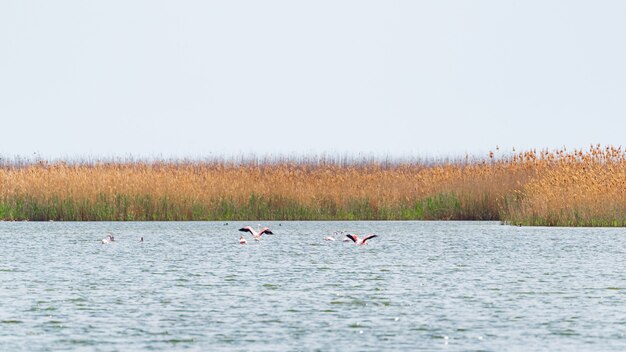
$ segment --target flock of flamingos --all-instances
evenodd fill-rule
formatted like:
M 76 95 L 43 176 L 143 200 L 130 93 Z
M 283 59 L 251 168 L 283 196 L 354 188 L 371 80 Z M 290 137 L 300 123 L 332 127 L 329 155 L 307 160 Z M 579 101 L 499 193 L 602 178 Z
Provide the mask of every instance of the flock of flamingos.
M 259 223 L 257 230 L 256 230 L 250 226 L 243 227 L 238 231 L 246 232 L 250 233 L 255 241 L 260 241 L 263 234 L 273 235 L 273 232 L 267 227 L 260 228 L 262 227 Z M 369 235 L 363 238 L 359 238 L 357 234 L 345 234 L 346 238 L 342 239 L 345 243 L 351 240 L 357 245 L 366 245 L 367 241 L 378 236 L 376 235 Z M 105 238 L 101 240 L 102 244 L 106 244 L 111 243 L 115 241 L 113 234 L 108 234 Z M 239 240 L 239 244 L 247 244 L 248 242 L 245 237 L 241 235 Z M 329 241 L 334 241 L 337 239 L 332 236 L 328 236 L 323 239 Z M 335 232 L 334 236 L 335 235 L 341 235 L 345 233 L 341 232 Z M 143 237 L 138 241 L 143 242 Z
M 238 231 L 247 232 L 251 234 L 255 241 L 261 240 L 262 235 L 265 234 L 274 235 L 268 227 L 263 227 L 261 230 L 261 226 L 259 223 L 257 231 L 250 226 L 243 227 Z M 356 245 L 366 245 L 368 240 L 372 238 L 377 237 L 377 235 L 370 235 L 361 239 L 355 234 L 346 234 L 346 238 L 342 241 L 348 241 L 352 240 Z M 246 238 L 241 234 L 239 241 L 240 244 L 247 244 Z M 334 241 L 337 239 L 332 236 L 328 236 L 323 239 L 329 241 Z M 336 232 L 335 235 L 343 233 L 341 232 Z

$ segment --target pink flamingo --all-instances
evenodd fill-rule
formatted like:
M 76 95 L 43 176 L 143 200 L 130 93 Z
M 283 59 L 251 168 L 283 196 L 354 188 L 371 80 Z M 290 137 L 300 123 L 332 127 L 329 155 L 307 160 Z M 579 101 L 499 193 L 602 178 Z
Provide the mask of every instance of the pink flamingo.
M 355 242 L 356 245 L 366 245 L 368 240 L 375 237 L 379 237 L 376 235 L 370 235 L 362 239 L 358 238 L 359 237 L 355 234 L 347 234 L 346 236 L 354 242 Z
M 243 235 L 241 237 L 240 235 L 239 243 L 242 244 L 247 244 L 247 240 L 245 239 Z
M 247 226 L 240 229 L 239 230 L 239 231 L 251 233 L 253 237 L 256 241 L 260 240 L 262 235 L 265 234 L 273 234 L 268 227 L 264 227 L 263 229 L 260 229 L 260 224 L 258 225 L 259 229 L 260 230 L 255 231 L 251 226 Z

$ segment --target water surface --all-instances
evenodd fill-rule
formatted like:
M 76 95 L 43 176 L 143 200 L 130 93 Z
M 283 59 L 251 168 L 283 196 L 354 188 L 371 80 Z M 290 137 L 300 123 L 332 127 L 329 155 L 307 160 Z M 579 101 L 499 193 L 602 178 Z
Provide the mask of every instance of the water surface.
M 129 350 L 296 351 L 467 350 L 518 351 L 541 350 L 626 350 L 626 237 L 623 229 L 524 228 L 499 225 L 493 222 L 268 222 L 275 235 L 240 246 L 238 228 L 256 223 L 230 222 L 18 223 L 2 222 L 0 232 L 0 351 L 70 350 Z M 380 235 L 367 246 L 358 247 L 350 243 L 323 241 L 324 237 L 339 230 Z M 110 231 L 116 236 L 116 243 L 104 245 L 99 242 Z

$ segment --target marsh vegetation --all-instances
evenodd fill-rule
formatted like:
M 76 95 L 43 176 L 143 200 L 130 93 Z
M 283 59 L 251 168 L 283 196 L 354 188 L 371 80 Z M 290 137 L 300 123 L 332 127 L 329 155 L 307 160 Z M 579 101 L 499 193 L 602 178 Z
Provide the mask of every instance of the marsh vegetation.
M 504 153 L 498 150 L 483 158 L 467 158 L 451 160 L 393 160 L 319 157 L 313 158 L 234 159 L 153 161 L 113 160 L 59 161 L 4 159 L 0 167 L 0 220 L 122 220 L 398 220 L 497 220 L 517 225 L 582 226 L 626 226 L 626 153 L 620 148 L 595 145 L 586 150 L 536 150 Z

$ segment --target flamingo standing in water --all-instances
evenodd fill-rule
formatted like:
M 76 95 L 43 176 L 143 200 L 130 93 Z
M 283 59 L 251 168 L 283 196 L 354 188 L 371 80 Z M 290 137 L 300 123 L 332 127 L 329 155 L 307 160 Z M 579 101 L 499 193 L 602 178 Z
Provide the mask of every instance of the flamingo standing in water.
M 240 244 L 247 244 L 247 240 L 245 239 L 243 235 L 241 235 L 239 241 Z
M 356 245 L 366 245 L 368 240 L 375 237 L 379 237 L 376 235 L 370 235 L 362 239 L 358 238 L 359 237 L 355 234 L 347 234 L 346 236 L 354 242 L 355 242 Z
M 265 234 L 273 234 L 268 227 L 264 227 L 263 229 L 260 229 L 261 225 L 259 224 L 258 226 L 259 230 L 254 230 L 251 226 L 247 226 L 240 229 L 239 230 L 239 231 L 251 233 L 253 237 L 256 241 L 260 240 L 262 235 Z

